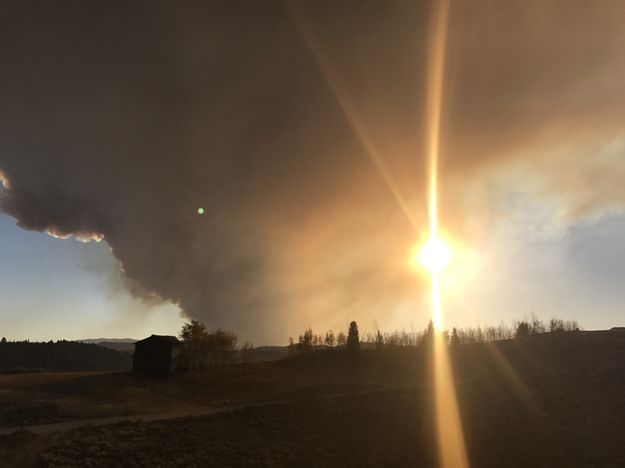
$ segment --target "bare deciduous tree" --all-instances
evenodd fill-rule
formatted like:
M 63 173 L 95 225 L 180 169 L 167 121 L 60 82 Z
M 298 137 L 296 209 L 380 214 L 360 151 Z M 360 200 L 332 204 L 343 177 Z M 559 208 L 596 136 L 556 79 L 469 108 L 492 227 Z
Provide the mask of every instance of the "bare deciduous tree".
M 345 334 L 341 331 L 338 336 L 337 339 L 337 344 L 339 347 L 343 347 L 346 345 L 347 339 Z
M 183 325 L 180 335 L 184 348 L 184 352 L 188 361 L 190 371 L 198 373 L 206 371 L 210 369 L 214 370 L 216 376 L 220 377 L 224 375 L 227 367 L 232 363 L 237 342 L 237 337 L 235 333 L 227 330 L 217 329 L 209 332 L 206 328 L 204 324 L 196 320 L 192 320 Z
M 325 336 L 325 344 L 330 348 L 332 348 L 334 346 L 335 342 L 335 338 L 334 334 L 332 330 L 328 330 L 328 331 Z

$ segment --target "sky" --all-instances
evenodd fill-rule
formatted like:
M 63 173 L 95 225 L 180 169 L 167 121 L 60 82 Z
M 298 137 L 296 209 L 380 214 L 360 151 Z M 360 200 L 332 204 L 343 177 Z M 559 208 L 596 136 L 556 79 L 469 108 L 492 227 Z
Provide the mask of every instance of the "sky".
M 310 325 L 316 330 L 343 329 L 354 319 L 365 330 L 423 329 L 429 318 L 428 276 L 413 265 L 414 248 L 427 237 L 427 84 L 431 46 L 431 2 L 350 2 L 187 2 L 182 8 L 169 2 L 45 3 L 8 2 L 1 6 L 0 58 L 6 71 L 0 78 L 0 218 L 0 334 L 10 339 L 142 337 L 151 333 L 176 334 L 185 318 L 198 318 L 211 327 L 227 327 L 255 344 L 283 343 Z M 509 323 L 530 314 L 578 320 L 587 330 L 622 325 L 625 263 L 625 57 L 623 53 L 625 5 L 615 1 L 466 2 L 451 1 L 444 62 L 439 181 L 439 226 L 455 254 L 442 282 L 446 326 Z
M 147 304 L 129 294 L 123 286 L 117 262 L 110 253 L 105 243 L 83 243 L 73 239 L 59 240 L 42 233 L 22 230 L 15 225 L 15 220 L 3 214 L 0 218 L 0 318 L 0 335 L 13 339 L 47 340 L 54 339 L 80 339 L 110 337 L 142 337 L 152 334 L 176 334 L 183 322 L 178 308 L 171 304 Z

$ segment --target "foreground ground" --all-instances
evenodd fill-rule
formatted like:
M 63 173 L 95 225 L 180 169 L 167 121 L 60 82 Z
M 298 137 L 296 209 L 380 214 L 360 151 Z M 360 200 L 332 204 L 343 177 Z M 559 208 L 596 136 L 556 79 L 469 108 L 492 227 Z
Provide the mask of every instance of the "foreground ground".
M 180 401 L 183 407 L 195 404 L 250 405 L 237 410 L 209 416 L 145 422 L 123 422 L 101 426 L 85 426 L 68 432 L 37 435 L 24 430 L 0 436 L 0 459 L 8 466 L 413 466 L 436 466 L 437 458 L 427 354 L 398 350 L 352 357 L 323 355 L 239 369 L 225 382 L 200 386 L 186 380 L 155 383 L 136 381 L 129 375 L 75 376 L 79 383 L 61 384 L 62 391 L 50 383 L 34 385 L 41 397 L 55 389 L 65 396 L 68 387 L 116 381 L 119 387 L 105 387 L 125 405 L 131 404 L 125 394 L 134 388 L 149 400 Z M 614 334 L 581 335 L 468 347 L 452 353 L 458 382 L 457 391 L 470 462 L 473 467 L 532 466 L 557 467 L 625 467 L 625 449 L 621 432 L 625 422 L 625 336 Z M 255 406 L 259 401 L 274 402 Z

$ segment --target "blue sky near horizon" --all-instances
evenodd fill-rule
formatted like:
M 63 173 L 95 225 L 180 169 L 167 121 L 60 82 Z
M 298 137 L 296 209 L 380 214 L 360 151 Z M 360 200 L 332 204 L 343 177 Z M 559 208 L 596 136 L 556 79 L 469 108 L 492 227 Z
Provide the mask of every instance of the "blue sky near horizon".
M 142 338 L 152 333 L 163 334 L 177 334 L 183 322 L 177 307 L 170 304 L 150 306 L 131 296 L 116 283 L 116 264 L 105 242 L 82 243 L 74 239 L 56 239 L 44 233 L 23 230 L 17 226 L 14 219 L 0 213 L 0 335 L 13 340 L 24 339 L 37 340 L 112 337 Z
M 534 313 L 540 318 L 547 320 L 554 316 L 564 319 L 575 319 L 586 329 L 604 329 L 625 325 L 625 242 L 625 215 L 611 214 L 589 222 L 569 226 L 559 235 L 554 238 L 533 240 L 506 254 L 496 250 L 486 259 L 480 276 L 489 277 L 488 281 L 476 281 L 469 297 L 462 297 L 463 308 L 459 308 L 457 301 L 448 307 L 458 309 L 453 313 L 472 316 L 474 324 L 496 324 L 501 319 L 509 323 L 509 319 L 521 319 Z

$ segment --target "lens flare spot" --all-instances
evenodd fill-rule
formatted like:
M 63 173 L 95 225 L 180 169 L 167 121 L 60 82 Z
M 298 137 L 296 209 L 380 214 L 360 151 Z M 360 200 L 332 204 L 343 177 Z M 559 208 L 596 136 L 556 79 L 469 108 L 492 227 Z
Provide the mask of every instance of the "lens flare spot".
M 197 210 L 197 213 L 200 215 L 204 215 L 205 213 L 205 209 L 203 207 L 199 207 Z

